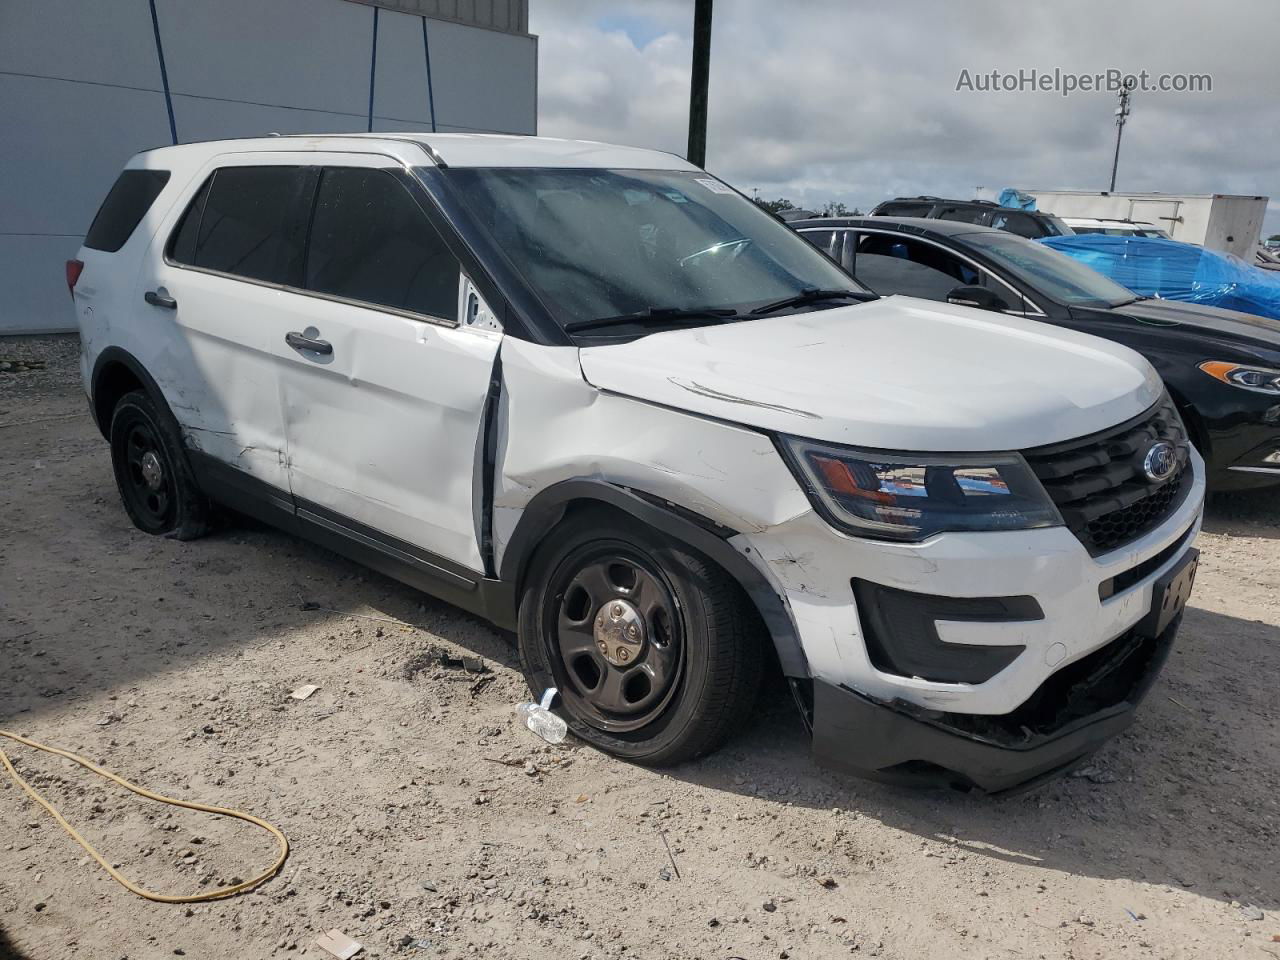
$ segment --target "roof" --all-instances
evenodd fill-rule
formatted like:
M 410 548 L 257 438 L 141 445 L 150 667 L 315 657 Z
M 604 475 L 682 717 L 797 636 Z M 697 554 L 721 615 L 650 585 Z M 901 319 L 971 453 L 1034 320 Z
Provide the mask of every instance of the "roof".
M 1126 200 L 1130 199 L 1170 201 L 1179 201 L 1203 199 L 1233 199 L 1268 200 L 1268 197 L 1256 195 L 1222 194 L 1218 193 L 1208 194 L 1173 194 L 1154 192 L 1116 192 L 1081 190 L 1054 190 L 1029 188 L 1021 191 L 1036 196 L 1078 196 L 1095 198 L 1102 197 Z
M 961 205 L 974 205 L 994 207 L 1000 205 L 994 201 L 979 199 L 973 199 L 967 200 L 946 198 L 932 195 L 920 195 L 918 196 L 901 196 L 882 201 L 880 205 L 897 202 L 924 202 L 943 203 Z
M 152 158 L 178 155 L 206 157 L 226 152 L 289 151 L 350 151 L 356 140 L 380 145 L 388 152 L 399 152 L 409 145 L 422 147 L 424 164 L 430 158 L 447 167 L 532 167 L 653 169 L 693 171 L 699 169 L 674 154 L 642 148 L 579 140 L 497 134 L 402 132 L 294 135 L 235 140 L 210 141 L 159 148 L 146 154 Z
M 884 216 L 865 217 L 819 218 L 792 222 L 787 225 L 795 229 L 829 228 L 842 227 L 885 227 L 899 225 L 919 233 L 929 232 L 945 236 L 955 236 L 976 233 L 1007 233 L 998 229 L 971 223 L 938 219 Z

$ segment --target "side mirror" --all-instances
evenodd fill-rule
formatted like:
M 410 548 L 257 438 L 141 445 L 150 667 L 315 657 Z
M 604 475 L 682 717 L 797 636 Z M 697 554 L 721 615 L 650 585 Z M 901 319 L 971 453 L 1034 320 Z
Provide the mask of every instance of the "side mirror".
M 1009 304 L 1001 297 L 990 289 L 975 285 L 962 285 L 953 289 L 948 293 L 946 301 L 952 304 L 966 306 L 995 311 L 1004 311 L 1010 309 Z

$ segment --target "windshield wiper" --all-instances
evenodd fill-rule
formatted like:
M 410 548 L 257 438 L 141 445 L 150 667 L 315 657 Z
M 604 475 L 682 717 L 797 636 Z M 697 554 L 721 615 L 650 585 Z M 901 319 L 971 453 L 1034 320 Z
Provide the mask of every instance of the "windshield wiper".
M 732 308 L 675 308 L 651 307 L 642 311 L 616 316 L 568 322 L 565 326 L 565 330 L 571 333 L 594 329 L 631 324 L 641 324 L 664 323 L 675 321 L 712 319 L 725 322 L 743 318 Z
M 750 312 L 754 315 L 764 315 L 788 307 L 839 299 L 853 299 L 863 302 L 878 298 L 870 292 L 844 289 L 826 289 L 808 288 L 795 295 L 758 307 Z

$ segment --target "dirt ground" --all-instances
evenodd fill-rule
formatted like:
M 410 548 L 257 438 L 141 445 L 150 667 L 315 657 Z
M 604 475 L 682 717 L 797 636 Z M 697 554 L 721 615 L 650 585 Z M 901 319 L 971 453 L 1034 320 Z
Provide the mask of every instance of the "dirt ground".
M 243 521 L 190 544 L 146 537 L 129 524 L 115 494 L 106 446 L 89 419 L 78 381 L 75 338 L 0 339 L 0 358 L 43 357 L 47 369 L 0 374 L 0 727 L 80 753 L 159 792 L 248 810 L 282 827 L 293 847 L 282 874 L 248 896 L 191 907 L 148 903 L 119 887 L 5 777 L 0 780 L 0 953 L 32 960 L 323 957 L 314 939 L 334 926 L 361 942 L 364 957 L 796 959 L 852 955 L 891 958 L 1280 958 L 1280 495 L 1237 495 L 1210 503 L 1200 580 L 1173 657 L 1132 728 L 1078 775 L 1010 800 L 893 789 L 828 773 L 811 765 L 800 721 L 782 693 L 765 698 L 755 723 L 714 757 L 665 772 L 633 767 L 572 743 L 550 748 L 518 724 L 513 706 L 527 696 L 507 637 L 475 619 L 306 543 Z M 5 742 L 17 766 L 127 875 L 158 891 L 193 892 L 253 874 L 271 862 L 272 838 L 249 825 L 149 803 L 62 760 Z M 439 665 L 438 651 L 479 656 L 492 672 L 478 676 Z M 287 694 L 308 682 L 321 690 L 302 703 Z

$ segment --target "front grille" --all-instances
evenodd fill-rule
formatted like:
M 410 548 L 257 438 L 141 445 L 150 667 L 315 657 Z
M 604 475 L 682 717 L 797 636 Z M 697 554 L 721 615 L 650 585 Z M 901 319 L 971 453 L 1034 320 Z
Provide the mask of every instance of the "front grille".
M 1166 395 L 1156 406 L 1127 423 L 1078 440 L 1023 451 L 1026 460 L 1058 508 L 1066 524 L 1094 557 L 1124 546 L 1154 528 L 1180 505 L 1191 485 L 1190 448 L 1185 428 L 1171 399 Z M 1157 440 L 1167 440 L 1177 448 L 1178 469 L 1168 480 L 1152 481 L 1145 475 L 1143 462 L 1147 452 Z

